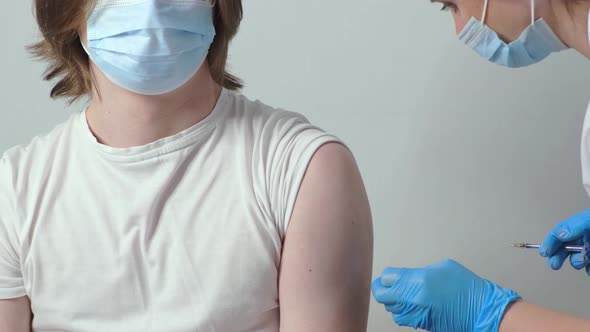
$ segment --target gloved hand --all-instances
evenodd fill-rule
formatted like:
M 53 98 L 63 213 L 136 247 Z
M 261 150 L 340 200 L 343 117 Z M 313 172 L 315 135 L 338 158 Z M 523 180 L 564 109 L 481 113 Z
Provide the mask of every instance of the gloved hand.
M 420 269 L 396 268 L 387 268 L 379 278 L 372 283 L 372 291 L 376 300 L 385 305 L 387 311 L 391 312 L 396 323 L 401 326 L 416 328 L 434 332 L 449 332 L 498 331 L 504 313 L 508 305 L 521 298 L 518 294 L 479 277 L 455 261 L 448 260 L 437 264 Z
M 571 254 L 563 248 L 567 245 L 582 246 L 590 242 L 590 209 L 576 215 L 564 221 L 555 227 L 547 236 L 538 252 L 544 257 L 548 257 L 548 263 L 551 268 L 555 270 L 560 269 L 569 255 L 571 265 L 576 269 L 580 270 L 584 268 L 590 276 L 590 265 L 588 252 Z

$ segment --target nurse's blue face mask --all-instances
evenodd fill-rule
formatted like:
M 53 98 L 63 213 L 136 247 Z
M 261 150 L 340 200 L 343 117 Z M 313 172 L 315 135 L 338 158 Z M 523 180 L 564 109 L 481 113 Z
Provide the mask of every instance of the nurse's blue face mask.
M 88 45 L 85 49 L 91 59 L 110 81 L 130 91 L 145 95 L 161 95 L 177 89 L 189 81 L 196 73 L 204 62 L 215 35 L 215 29 L 213 21 L 213 6 L 209 0 L 97 0 L 96 6 L 89 15 L 87 29 Z
M 473 17 L 468 23 L 459 35 L 459 39 L 464 42 L 477 53 L 481 56 L 496 64 L 513 68 L 524 67 L 537 63 L 544 59 L 554 52 L 559 52 L 568 48 L 557 36 L 543 19 L 535 20 L 535 1 L 531 0 L 531 24 L 521 35 L 518 39 L 508 44 L 501 40 L 495 31 L 488 27 L 485 23 L 488 5 L 488 0 L 485 0 L 482 22 Z

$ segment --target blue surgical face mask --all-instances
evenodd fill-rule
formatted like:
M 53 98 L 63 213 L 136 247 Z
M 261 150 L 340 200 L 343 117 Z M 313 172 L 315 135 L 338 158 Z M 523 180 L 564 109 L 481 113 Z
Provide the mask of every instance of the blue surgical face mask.
M 132 92 L 147 95 L 160 95 L 174 90 L 185 84 L 194 76 L 205 60 L 215 35 L 211 2 L 207 0 L 98 0 L 97 4 L 88 17 L 88 45 L 85 49 L 91 59 L 102 72 L 114 83 Z
M 485 0 L 483 16 L 481 22 L 473 17 L 468 23 L 458 37 L 477 53 L 481 56 L 496 64 L 513 68 L 528 66 L 539 62 L 547 57 L 552 53 L 561 51 L 568 48 L 557 36 L 542 18 L 536 21 L 534 12 L 535 6 L 534 0 L 531 0 L 531 24 L 521 35 L 517 40 L 508 44 L 501 40 L 495 31 L 485 25 L 485 21 L 488 5 L 488 0 Z

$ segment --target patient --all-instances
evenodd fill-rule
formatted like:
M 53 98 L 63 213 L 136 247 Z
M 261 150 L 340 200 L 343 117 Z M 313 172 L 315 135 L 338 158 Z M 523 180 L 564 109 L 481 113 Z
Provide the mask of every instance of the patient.
M 338 139 L 313 126 L 301 115 L 273 108 L 240 95 L 241 81 L 226 71 L 228 46 L 238 29 L 242 15 L 241 0 L 219 0 L 214 3 L 201 0 L 35 0 L 36 17 L 44 39 L 30 49 L 50 64 L 45 79 L 58 79 L 50 95 L 55 98 L 88 99 L 88 107 L 47 134 L 34 138 L 29 144 L 10 149 L 0 158 L 0 331 L 126 331 L 189 331 L 226 332 L 237 331 L 334 332 L 366 330 L 372 261 L 372 223 L 367 198 L 354 158 Z

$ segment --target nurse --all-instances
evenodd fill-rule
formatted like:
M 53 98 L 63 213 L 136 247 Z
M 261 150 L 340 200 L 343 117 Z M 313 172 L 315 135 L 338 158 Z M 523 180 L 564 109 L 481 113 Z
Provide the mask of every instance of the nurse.
M 557 312 L 525 302 L 515 291 L 509 290 L 478 276 L 455 261 L 449 260 L 420 269 L 389 268 L 372 284 L 373 296 L 392 314 L 396 324 L 435 332 L 504 331 L 590 331 L 590 321 Z M 486 0 L 430 0 L 443 4 L 443 10 L 450 11 L 454 19 L 458 37 L 478 54 L 496 64 L 514 68 L 532 65 L 544 59 L 552 53 L 572 47 L 590 60 L 589 23 L 590 0 L 536 0 Z M 582 245 L 590 241 L 590 209 L 563 221 L 549 233 L 539 251 L 543 257 L 547 257 L 549 266 L 556 270 L 560 269 L 568 257 L 573 267 L 590 275 L 590 256 L 579 254 L 570 255 L 563 249 L 566 244 Z M 584 127 L 582 145 L 582 164 L 584 184 L 590 194 L 590 117 L 588 114 Z

